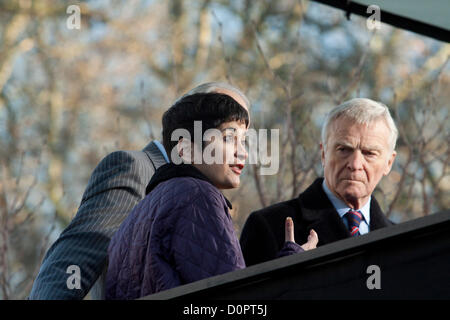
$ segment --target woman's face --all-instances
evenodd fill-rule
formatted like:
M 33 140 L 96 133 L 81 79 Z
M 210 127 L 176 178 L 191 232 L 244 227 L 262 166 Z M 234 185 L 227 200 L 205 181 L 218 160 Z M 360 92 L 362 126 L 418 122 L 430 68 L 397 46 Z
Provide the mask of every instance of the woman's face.
M 245 122 L 231 121 L 230 122 L 222 123 L 213 134 L 208 135 L 208 130 L 205 134 L 206 140 L 203 151 L 203 160 L 201 164 L 192 164 L 198 169 L 219 189 L 229 189 L 239 187 L 240 183 L 240 176 L 245 164 L 245 161 L 248 155 L 245 149 L 245 136 L 247 129 Z

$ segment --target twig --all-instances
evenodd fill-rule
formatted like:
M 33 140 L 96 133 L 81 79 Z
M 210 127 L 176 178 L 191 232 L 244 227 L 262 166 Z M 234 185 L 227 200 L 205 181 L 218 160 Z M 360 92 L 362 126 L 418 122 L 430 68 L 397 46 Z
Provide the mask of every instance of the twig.
M 259 167 L 256 165 L 252 165 L 254 179 L 255 181 L 256 187 L 259 197 L 262 207 L 266 207 L 268 205 L 265 188 L 263 183 L 261 183 L 259 172 Z
M 233 81 L 231 75 L 232 68 L 231 59 L 227 56 L 225 48 L 225 44 L 223 40 L 223 25 L 221 21 L 218 18 L 214 10 L 212 10 L 212 14 L 217 23 L 219 27 L 219 33 L 218 40 L 221 45 L 223 54 L 225 61 L 226 66 L 225 71 L 225 76 L 227 81 L 231 84 L 233 84 Z

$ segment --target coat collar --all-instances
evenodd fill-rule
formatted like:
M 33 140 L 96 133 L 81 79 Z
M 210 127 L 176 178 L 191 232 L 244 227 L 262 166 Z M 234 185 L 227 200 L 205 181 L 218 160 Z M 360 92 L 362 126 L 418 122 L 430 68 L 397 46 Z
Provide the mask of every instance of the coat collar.
M 156 170 L 149 183 L 146 189 L 146 194 L 150 193 L 160 183 L 176 177 L 190 177 L 208 182 L 209 183 L 216 188 L 210 180 L 199 170 L 193 166 L 188 164 L 184 164 L 176 165 L 172 163 L 167 163 L 162 166 Z M 229 200 L 224 196 L 224 198 L 229 208 L 232 209 L 232 206 Z
M 327 185 L 325 180 L 323 180 L 322 184 L 322 188 L 330 201 L 331 202 L 341 218 L 341 219 L 346 215 L 349 210 L 354 210 L 348 206 L 344 201 L 338 198 L 335 194 L 330 191 Z M 366 204 L 356 210 L 362 214 L 363 218 L 368 225 L 370 224 L 370 212 L 371 200 L 371 196 L 370 196 Z
M 319 245 L 321 245 L 350 237 L 350 234 L 338 213 L 322 188 L 323 178 L 318 178 L 297 198 L 298 204 L 302 210 L 302 214 L 307 230 L 313 229 L 319 234 Z M 370 207 L 370 230 L 372 231 L 392 224 L 384 215 L 380 208 L 376 199 L 372 195 Z
M 154 140 L 149 143 L 142 151 L 146 154 L 153 165 L 155 170 L 167 163 L 170 162 L 167 156 L 167 154 L 164 148 L 158 141 Z

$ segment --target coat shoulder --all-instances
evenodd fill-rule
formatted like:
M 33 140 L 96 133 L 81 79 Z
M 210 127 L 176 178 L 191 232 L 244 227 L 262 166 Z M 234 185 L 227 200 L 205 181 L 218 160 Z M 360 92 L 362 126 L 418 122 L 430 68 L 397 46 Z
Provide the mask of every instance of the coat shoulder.
M 277 203 L 253 212 L 252 212 L 249 217 L 262 218 L 269 220 L 280 219 L 281 217 L 284 221 L 284 218 L 297 212 L 298 212 L 299 208 L 298 198 L 297 198 Z
M 275 216 L 281 216 L 284 218 L 291 214 L 295 214 L 297 215 L 301 213 L 303 208 L 308 208 L 315 209 L 319 202 L 325 205 L 329 205 L 324 197 L 326 197 L 325 193 L 322 191 L 321 186 L 323 178 L 314 180 L 316 181 L 311 185 L 296 198 L 274 204 L 267 207 L 253 212 L 251 215 L 263 217 L 268 218 Z

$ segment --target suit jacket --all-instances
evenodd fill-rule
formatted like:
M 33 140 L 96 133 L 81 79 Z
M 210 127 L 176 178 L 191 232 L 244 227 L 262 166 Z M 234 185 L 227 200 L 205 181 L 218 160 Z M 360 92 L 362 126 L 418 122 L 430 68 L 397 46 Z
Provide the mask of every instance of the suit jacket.
M 317 232 L 319 240 L 318 246 L 346 238 L 351 237 L 350 233 L 322 188 L 323 178 L 318 178 L 297 198 L 276 204 L 251 213 L 245 224 L 241 234 L 240 242 L 244 257 L 247 266 L 275 259 L 277 253 L 283 245 L 285 238 L 285 220 L 288 216 L 292 217 L 294 224 L 294 233 L 296 242 L 300 244 L 306 243 L 311 228 Z M 372 195 L 370 209 L 370 231 L 392 225 L 394 224 L 385 217 L 376 200 Z
M 112 236 L 135 205 L 145 197 L 145 190 L 156 168 L 165 162 L 164 157 L 155 144 L 151 142 L 141 151 L 117 151 L 106 156 L 98 165 L 93 172 L 83 195 L 80 206 L 76 215 L 69 225 L 50 248 L 45 256 L 38 275 L 34 282 L 29 299 L 83 299 L 107 265 L 107 249 Z M 69 266 L 79 266 L 80 272 L 81 287 L 70 289 L 66 282 L 72 273 L 67 273 Z

